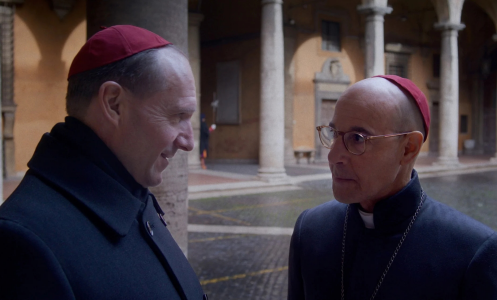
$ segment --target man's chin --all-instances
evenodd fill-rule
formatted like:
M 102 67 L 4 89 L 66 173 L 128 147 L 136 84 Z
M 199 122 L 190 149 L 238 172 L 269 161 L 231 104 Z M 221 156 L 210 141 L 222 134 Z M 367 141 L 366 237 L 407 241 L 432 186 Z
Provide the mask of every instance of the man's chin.
M 348 204 L 350 204 L 360 202 L 360 201 L 355 199 L 355 197 L 351 196 L 352 193 L 343 192 L 341 191 L 337 191 L 333 190 L 334 199 L 341 203 Z
M 163 180 L 162 181 L 162 177 L 161 174 L 158 178 L 154 178 L 154 179 L 150 181 L 149 186 L 150 187 L 155 187 L 161 184 Z

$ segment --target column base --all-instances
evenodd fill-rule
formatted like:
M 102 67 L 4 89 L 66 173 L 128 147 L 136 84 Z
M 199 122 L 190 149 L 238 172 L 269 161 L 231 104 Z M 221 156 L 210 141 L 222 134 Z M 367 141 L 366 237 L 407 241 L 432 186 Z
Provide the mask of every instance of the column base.
M 460 163 L 458 158 L 456 157 L 446 157 L 440 156 L 436 159 L 438 160 L 434 162 L 433 165 L 438 166 L 451 167 L 456 168 L 462 165 Z
M 261 180 L 269 182 L 276 182 L 287 181 L 288 179 L 285 168 L 259 168 L 257 177 Z
M 196 170 L 201 169 L 201 164 L 199 163 L 194 163 L 192 164 L 188 164 L 188 170 Z

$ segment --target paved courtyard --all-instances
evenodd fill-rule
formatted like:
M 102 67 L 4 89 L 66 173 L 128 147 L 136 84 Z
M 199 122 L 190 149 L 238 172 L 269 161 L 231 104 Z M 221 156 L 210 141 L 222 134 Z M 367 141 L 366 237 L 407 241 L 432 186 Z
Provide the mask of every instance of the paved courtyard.
M 191 200 L 189 212 L 189 259 L 210 299 L 286 299 L 287 289 L 288 250 L 292 228 L 298 216 L 303 210 L 316 206 L 333 198 L 330 179 L 300 183 L 298 190 L 249 195 Z M 497 230 L 497 171 L 470 174 L 441 176 L 421 179 L 422 186 L 428 195 L 461 211 Z

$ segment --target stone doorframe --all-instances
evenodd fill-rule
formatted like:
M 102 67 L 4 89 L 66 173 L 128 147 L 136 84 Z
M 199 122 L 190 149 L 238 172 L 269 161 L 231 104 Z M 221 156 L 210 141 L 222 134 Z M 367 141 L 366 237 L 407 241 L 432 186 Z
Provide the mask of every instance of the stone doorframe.
M 2 173 L 8 178 L 16 176 L 15 164 L 14 139 L 13 131 L 14 125 L 16 106 L 14 102 L 14 63 L 13 54 L 14 56 L 13 45 L 14 40 L 13 33 L 13 23 L 15 11 L 15 6 L 24 2 L 23 0 L 2 0 L 0 3 L 0 34 L 1 56 L 0 87 L 1 101 L 3 128 L 3 157 L 0 158 L 4 160 Z
M 329 58 L 324 62 L 321 73 L 316 71 L 314 81 L 313 79 L 315 90 L 315 126 L 323 125 L 323 121 L 321 119 L 321 111 L 322 101 L 326 99 L 331 100 L 337 100 L 340 96 L 347 88 L 351 82 L 348 75 L 344 74 L 340 60 L 337 58 Z M 321 145 L 317 131 L 314 128 L 315 140 L 315 145 L 316 153 L 315 157 L 319 160 L 325 148 Z

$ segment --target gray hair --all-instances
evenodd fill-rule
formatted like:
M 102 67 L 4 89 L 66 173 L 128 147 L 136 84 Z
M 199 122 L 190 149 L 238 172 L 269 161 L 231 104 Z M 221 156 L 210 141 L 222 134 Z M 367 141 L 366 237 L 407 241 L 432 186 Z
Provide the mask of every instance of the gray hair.
M 160 65 L 157 59 L 158 50 L 164 49 L 165 47 L 149 49 L 113 63 L 94 69 L 73 75 L 68 80 L 68 85 L 66 97 L 66 110 L 69 116 L 84 118 L 92 98 L 97 95 L 100 87 L 104 82 L 113 81 L 117 83 L 138 97 L 146 97 L 153 94 L 162 88 L 165 79 L 160 72 Z

